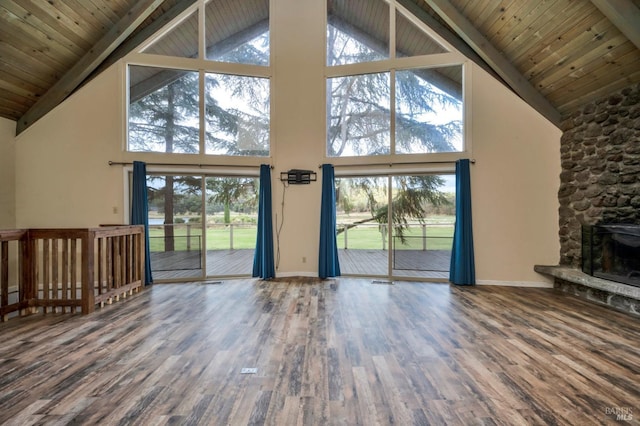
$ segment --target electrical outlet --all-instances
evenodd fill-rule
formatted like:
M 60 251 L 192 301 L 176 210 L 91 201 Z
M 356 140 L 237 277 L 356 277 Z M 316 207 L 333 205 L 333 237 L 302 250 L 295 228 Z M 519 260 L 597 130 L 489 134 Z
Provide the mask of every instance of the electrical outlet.
M 307 259 L 307 258 L 303 256 L 302 259 L 302 263 L 306 263 Z
M 116 206 L 115 205 L 112 209 L 113 214 L 117 214 L 118 212 L 118 207 Z

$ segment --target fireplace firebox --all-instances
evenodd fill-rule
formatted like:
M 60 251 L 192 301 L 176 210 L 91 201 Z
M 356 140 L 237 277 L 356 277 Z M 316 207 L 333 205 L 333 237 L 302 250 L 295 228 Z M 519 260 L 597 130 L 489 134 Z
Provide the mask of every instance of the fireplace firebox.
M 609 280 L 640 287 L 640 225 L 620 224 L 602 224 L 598 225 L 582 225 L 582 271 L 590 275 Z

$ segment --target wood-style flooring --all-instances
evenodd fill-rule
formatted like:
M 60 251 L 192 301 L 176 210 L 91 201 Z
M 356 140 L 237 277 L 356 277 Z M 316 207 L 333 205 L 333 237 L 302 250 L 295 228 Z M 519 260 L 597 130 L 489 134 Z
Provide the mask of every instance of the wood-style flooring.
M 0 424 L 130 424 L 153 425 L 178 424 L 225 425 L 420 425 L 637 424 L 640 414 L 640 320 L 548 289 L 492 287 L 454 287 L 444 284 L 397 282 L 390 286 L 356 278 L 321 281 L 309 277 L 269 281 L 236 280 L 213 284 L 160 284 L 89 315 L 51 314 L 19 318 L 0 324 Z M 257 368 L 256 374 L 242 374 L 242 368 Z

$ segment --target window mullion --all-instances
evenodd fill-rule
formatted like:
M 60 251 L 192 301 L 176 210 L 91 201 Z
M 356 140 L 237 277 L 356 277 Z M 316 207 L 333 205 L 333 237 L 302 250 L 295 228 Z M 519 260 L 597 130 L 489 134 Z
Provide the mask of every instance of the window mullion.
M 394 59 L 396 56 L 396 15 L 395 2 L 390 2 L 389 7 L 390 7 L 389 18 L 390 29 L 389 32 L 389 58 Z
M 198 24 L 198 56 L 200 60 L 206 60 L 206 38 L 205 11 L 205 2 L 201 0 L 198 9 L 199 13 Z
M 205 116 L 206 112 L 205 79 L 205 73 L 201 68 L 199 71 L 199 134 L 199 154 L 203 156 L 206 152 L 205 146 L 206 128 L 205 129 L 206 123 Z M 205 60 L 206 56 L 205 52 L 206 48 L 205 33 L 206 29 L 205 22 L 205 2 L 201 0 L 198 9 L 198 56 L 201 61 Z
M 396 142 L 395 132 L 396 126 L 396 87 L 395 81 L 396 77 L 396 73 L 395 69 L 391 69 L 390 72 L 390 153 L 395 156 L 396 150 L 395 151 Z
M 199 72 L 199 139 L 199 154 L 203 156 L 206 152 L 205 146 L 206 130 L 206 112 L 205 79 L 205 73 L 202 69 Z

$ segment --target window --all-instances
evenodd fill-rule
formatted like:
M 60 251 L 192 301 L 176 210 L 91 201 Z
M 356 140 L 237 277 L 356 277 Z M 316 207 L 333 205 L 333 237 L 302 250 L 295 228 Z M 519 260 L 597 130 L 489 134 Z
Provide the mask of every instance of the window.
M 424 29 L 404 15 L 397 2 L 371 1 L 364 4 L 359 0 L 329 0 L 327 7 L 327 157 L 334 157 L 449 153 L 464 152 L 463 111 L 463 65 L 452 65 L 448 50 Z M 395 16 L 397 33 L 392 32 L 389 16 Z
M 207 95 L 206 100 L 206 153 L 221 155 L 242 155 L 269 156 L 269 80 L 264 78 L 251 77 L 217 74 L 207 74 L 205 78 Z
M 327 97 L 330 104 L 327 130 L 328 156 L 350 156 L 390 154 L 390 73 L 378 73 L 353 76 L 339 77 L 327 79 Z
M 177 153 L 197 153 L 199 149 L 199 106 L 198 73 L 185 71 L 148 67 L 130 66 L 129 115 L 129 151 Z
M 223 62 L 269 66 L 270 41 L 269 34 L 269 0 L 238 1 L 218 0 L 213 0 L 208 2 L 205 8 L 205 17 L 206 59 Z
M 455 77 L 461 75 L 461 66 L 432 69 L 418 69 L 395 71 L 395 153 L 402 154 L 457 152 L 462 151 L 462 86 Z
M 327 0 L 327 65 L 331 66 L 336 65 L 376 61 L 389 58 L 389 7 L 385 1 L 381 0 Z M 361 13 L 365 10 L 366 14 Z
M 248 1 L 243 1 L 199 0 L 181 22 L 171 24 L 170 29 L 144 47 L 136 59 L 137 65 L 129 65 L 128 151 L 137 152 L 155 152 L 181 154 L 264 157 L 270 154 L 270 75 L 269 0 L 252 0 L 249 8 Z M 198 30 L 204 19 L 203 33 Z M 233 71 L 229 71 L 229 63 L 233 63 Z M 154 66 L 142 66 L 147 61 Z M 198 51 L 201 44 L 205 51 Z

